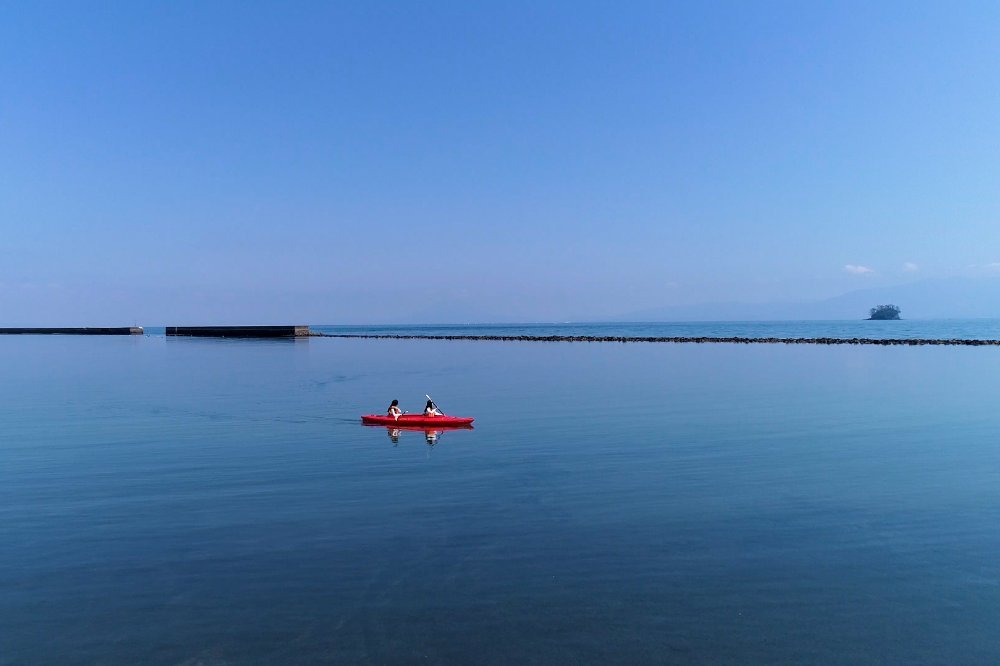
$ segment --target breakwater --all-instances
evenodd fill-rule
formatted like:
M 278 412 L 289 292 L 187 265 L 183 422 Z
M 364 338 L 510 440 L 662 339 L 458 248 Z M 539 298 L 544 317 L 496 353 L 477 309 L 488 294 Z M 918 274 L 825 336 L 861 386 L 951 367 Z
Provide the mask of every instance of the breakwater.
M 22 328 L 0 328 L 0 335 L 142 335 L 144 331 L 143 327 L 26 327 Z
M 783 344 L 846 345 L 911 346 L 1000 346 L 1000 339 L 917 339 L 844 338 L 826 337 L 813 338 L 745 337 L 654 337 L 632 336 L 565 336 L 495 335 L 441 335 L 399 334 L 335 334 L 314 332 L 309 335 L 317 337 L 368 339 L 482 341 L 545 342 L 638 343 L 678 343 Z
M 310 330 L 308 326 L 171 326 L 165 328 L 165 335 L 171 336 L 218 337 L 249 338 L 271 338 L 306 337 L 310 335 Z

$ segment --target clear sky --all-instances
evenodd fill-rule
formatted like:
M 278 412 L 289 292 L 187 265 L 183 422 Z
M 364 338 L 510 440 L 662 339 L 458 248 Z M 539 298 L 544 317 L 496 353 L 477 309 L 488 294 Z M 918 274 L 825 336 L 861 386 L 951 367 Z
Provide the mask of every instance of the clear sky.
M 386 322 L 419 319 L 555 320 L 612 315 L 656 306 L 718 300 L 808 299 L 919 278 L 989 273 L 1000 260 L 1000 3 L 994 2 L 460 2 L 0 2 L 0 325 Z

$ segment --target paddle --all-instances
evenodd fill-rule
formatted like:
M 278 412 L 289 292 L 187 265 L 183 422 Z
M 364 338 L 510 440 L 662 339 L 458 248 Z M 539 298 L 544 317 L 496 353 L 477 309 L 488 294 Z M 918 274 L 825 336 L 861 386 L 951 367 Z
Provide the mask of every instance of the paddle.
M 441 411 L 439 407 L 433 400 L 429 395 L 425 394 L 425 396 L 432 404 L 435 409 L 443 416 L 445 415 L 442 409 Z

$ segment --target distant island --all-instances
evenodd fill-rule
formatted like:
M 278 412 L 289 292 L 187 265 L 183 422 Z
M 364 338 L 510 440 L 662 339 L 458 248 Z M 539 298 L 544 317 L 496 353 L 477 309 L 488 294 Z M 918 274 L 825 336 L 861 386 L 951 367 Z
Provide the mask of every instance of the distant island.
M 870 309 L 870 315 L 868 320 L 900 320 L 900 309 L 897 305 L 888 304 L 886 305 L 879 305 Z

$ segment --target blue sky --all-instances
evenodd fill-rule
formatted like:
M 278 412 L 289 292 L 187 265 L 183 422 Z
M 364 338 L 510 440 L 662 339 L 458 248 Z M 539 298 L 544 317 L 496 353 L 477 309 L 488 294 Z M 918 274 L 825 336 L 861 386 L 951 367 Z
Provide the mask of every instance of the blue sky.
M 858 288 L 937 277 L 992 274 L 1000 269 L 1000 6 L 996 3 L 845 2 L 283 3 L 222 2 L 116 3 L 0 3 L 0 324 L 359 323 L 425 318 L 557 320 L 716 300 L 756 301 L 821 298 Z

